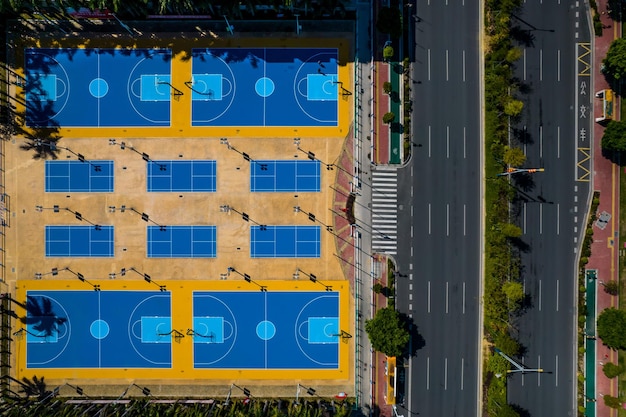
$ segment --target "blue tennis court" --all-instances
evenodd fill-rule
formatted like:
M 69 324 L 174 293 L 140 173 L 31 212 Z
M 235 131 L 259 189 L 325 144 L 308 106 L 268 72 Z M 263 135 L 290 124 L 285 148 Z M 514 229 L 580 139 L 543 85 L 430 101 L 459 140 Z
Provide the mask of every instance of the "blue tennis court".
M 169 226 L 148 226 L 147 233 L 147 256 L 150 258 L 216 258 L 216 226 Z
M 192 126 L 338 126 L 338 98 L 341 84 L 338 79 L 338 49 L 329 48 L 193 48 L 192 53 L 192 78 L 186 84 L 192 95 Z
M 60 48 L 56 49 L 30 48 L 25 51 L 25 69 L 26 125 L 33 127 L 132 127 L 169 126 L 171 119 L 171 63 L 172 55 L 170 49 L 104 49 Z
M 253 258 L 320 258 L 320 226 L 305 226 L 293 225 L 291 226 L 251 226 L 250 255 Z
M 86 226 L 46 225 L 45 230 L 45 257 L 114 257 L 114 226 Z
M 45 192 L 114 192 L 114 161 L 106 160 L 78 161 L 72 160 L 58 161 L 45 161 Z
M 171 297 L 170 292 L 136 291 L 27 291 L 26 339 L 27 343 L 26 360 L 27 368 L 172 368 L 172 317 Z
M 250 192 L 320 192 L 320 162 L 307 160 L 256 160 L 251 164 L 250 181 Z
M 194 368 L 257 369 L 337 369 L 339 365 L 339 295 L 335 292 L 278 292 L 274 291 L 260 292 L 237 291 L 233 292 L 193 292 Z
M 147 184 L 148 192 L 216 192 L 216 161 L 208 160 L 191 160 L 185 161 L 177 160 L 175 161 L 152 161 L 147 163 Z

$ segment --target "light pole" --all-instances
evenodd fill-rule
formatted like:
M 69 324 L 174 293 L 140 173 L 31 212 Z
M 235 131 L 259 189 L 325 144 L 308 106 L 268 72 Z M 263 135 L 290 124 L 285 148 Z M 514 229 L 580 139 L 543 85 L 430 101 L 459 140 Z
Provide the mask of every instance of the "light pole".
M 245 212 L 241 212 L 228 205 L 221 205 L 220 208 L 220 212 L 229 213 L 232 211 L 240 215 L 244 221 L 252 223 L 258 226 L 260 226 L 259 227 L 261 231 L 265 231 L 267 227 L 267 225 L 261 224 L 250 218 L 250 216 Z
M 299 37 L 302 27 L 299 23 L 299 14 L 294 14 L 294 16 L 296 19 L 296 33 Z
M 296 278 L 298 277 L 300 272 L 301 272 L 308 277 L 310 281 L 314 283 L 318 283 L 323 286 L 324 286 L 326 291 L 331 291 L 333 290 L 331 285 L 327 285 L 318 280 L 316 275 L 307 273 L 296 267 L 296 271 L 294 275 Z
M 256 285 L 260 288 L 261 292 L 267 292 L 267 287 L 260 284 L 255 281 L 251 278 L 251 276 L 246 273 L 242 273 L 238 271 L 234 268 L 229 266 L 228 269 L 227 275 L 230 276 L 231 271 L 232 272 L 237 274 L 244 278 L 245 281 L 252 284 Z
M 115 139 L 109 139 L 109 145 L 115 145 L 119 146 L 121 150 L 125 150 L 127 148 L 132 151 L 141 156 L 144 161 L 147 162 L 152 163 L 158 166 L 160 171 L 166 171 L 168 166 L 164 164 L 160 164 L 152 159 L 150 157 L 148 153 L 138 151 L 134 146 L 128 145 L 123 141 L 118 143 Z
M 127 24 L 123 23 L 114 13 L 111 13 L 111 14 L 118 23 L 132 36 L 136 35 L 135 34 L 130 28 Z
M 539 172 L 543 172 L 546 170 L 543 168 L 520 168 L 508 167 L 506 171 L 502 173 L 498 173 L 497 176 L 510 176 L 516 174 L 525 172 L 530 174 Z
M 130 268 L 126 269 L 127 268 L 122 268 L 120 272 L 120 276 L 125 276 L 127 271 L 131 271 L 134 272 L 143 277 L 146 282 L 151 283 L 159 287 L 160 292 L 167 292 L 166 285 L 161 285 L 154 281 L 151 277 L 151 276 L 145 273 L 142 273 L 133 267 Z
M 84 282 L 92 286 L 95 291 L 100 291 L 100 285 L 92 283 L 86 279 L 82 273 L 74 271 L 67 267 L 60 269 L 54 267 L 50 272 L 44 273 L 35 273 L 35 279 L 41 279 L 43 276 L 48 275 L 57 276 L 59 272 L 63 271 L 67 271 L 74 275 L 82 282 Z
M 95 230 L 101 230 L 101 225 L 94 223 L 83 217 L 81 213 L 66 207 L 61 208 L 59 205 L 55 205 L 52 207 L 44 207 L 38 204 L 35 208 L 37 212 L 42 212 L 45 210 L 51 210 L 55 213 L 59 213 L 61 210 L 66 211 L 74 215 L 75 219 L 80 221 L 84 221 L 95 227 Z
M 511 370 L 507 370 L 507 374 L 510 373 L 542 373 L 545 371 L 541 368 L 527 368 L 520 364 L 515 361 L 499 349 L 495 347 L 494 351 L 504 358 L 513 365 L 516 369 Z M 496 374 L 497 378 L 501 376 L 501 374 Z

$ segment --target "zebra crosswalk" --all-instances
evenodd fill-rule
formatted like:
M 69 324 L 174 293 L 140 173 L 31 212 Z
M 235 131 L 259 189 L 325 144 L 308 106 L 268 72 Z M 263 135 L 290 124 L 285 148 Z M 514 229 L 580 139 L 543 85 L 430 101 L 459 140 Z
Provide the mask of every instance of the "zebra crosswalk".
M 397 254 L 397 217 L 398 213 L 397 194 L 397 171 L 376 170 L 372 172 L 372 202 L 371 206 L 372 214 L 372 251 L 376 253 L 384 253 L 393 255 Z

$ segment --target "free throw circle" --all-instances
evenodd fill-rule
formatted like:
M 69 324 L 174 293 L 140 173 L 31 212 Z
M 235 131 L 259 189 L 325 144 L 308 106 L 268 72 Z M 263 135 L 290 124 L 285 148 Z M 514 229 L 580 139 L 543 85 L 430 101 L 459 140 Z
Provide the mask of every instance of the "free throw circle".
M 90 326 L 90 332 L 93 337 L 100 340 L 106 338 L 109 333 L 109 326 L 107 322 L 103 320 L 98 319 L 93 322 Z
M 95 78 L 90 82 L 89 86 L 89 90 L 90 94 L 96 98 L 101 98 L 105 96 L 108 92 L 108 83 L 104 79 L 100 78 Z
M 266 77 L 261 77 L 263 78 L 258 79 L 255 85 L 255 90 L 258 95 L 262 97 L 268 97 L 274 92 L 275 88 L 274 82 L 270 78 Z
M 268 340 L 274 337 L 276 330 L 275 326 L 272 322 L 268 321 L 260 321 L 256 328 L 256 332 L 258 337 L 263 340 Z

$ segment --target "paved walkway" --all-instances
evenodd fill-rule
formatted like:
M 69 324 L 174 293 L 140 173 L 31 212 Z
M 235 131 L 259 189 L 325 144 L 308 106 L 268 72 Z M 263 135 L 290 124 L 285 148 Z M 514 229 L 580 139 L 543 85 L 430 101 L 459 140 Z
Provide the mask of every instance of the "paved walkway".
M 608 307 L 617 306 L 617 298 L 606 293 L 601 284 L 608 281 L 618 279 L 618 257 L 619 207 L 619 166 L 613 164 L 602 155 L 601 144 L 604 128 L 601 124 L 595 123 L 594 128 L 593 166 L 594 172 L 594 190 L 600 192 L 600 204 L 598 210 L 598 214 L 604 211 L 611 214 L 611 219 L 603 230 L 594 224 L 594 242 L 592 246 L 592 255 L 586 269 L 597 269 L 597 314 Z M 617 417 L 617 411 L 607 407 L 601 399 L 602 395 L 610 395 L 617 396 L 617 378 L 608 380 L 602 371 L 602 364 L 609 362 L 617 363 L 617 353 L 610 350 L 598 339 L 596 343 L 596 391 L 585 393 L 591 400 L 595 399 L 596 415 L 600 417 Z M 605 28 L 601 37 L 595 37 L 594 60 L 594 93 L 609 87 L 600 71 L 601 63 L 612 41 L 621 36 L 619 25 L 615 25 L 606 13 L 607 0 L 597 0 L 598 9 L 601 13 L 601 22 Z M 596 118 L 602 114 L 602 101 L 597 98 L 594 102 L 594 114 Z M 614 113 L 615 117 L 619 117 L 619 103 L 616 97 Z

